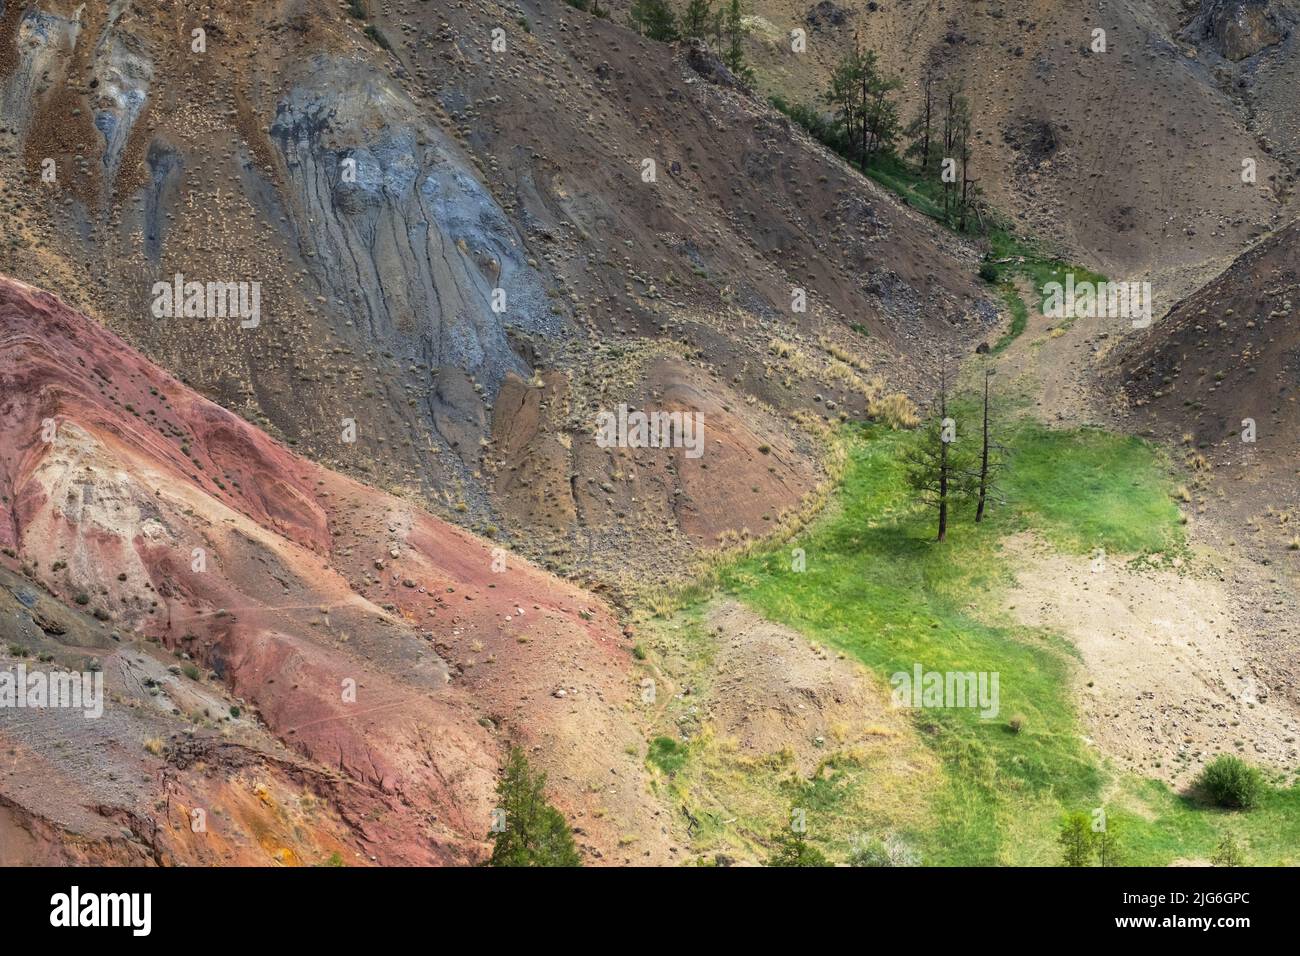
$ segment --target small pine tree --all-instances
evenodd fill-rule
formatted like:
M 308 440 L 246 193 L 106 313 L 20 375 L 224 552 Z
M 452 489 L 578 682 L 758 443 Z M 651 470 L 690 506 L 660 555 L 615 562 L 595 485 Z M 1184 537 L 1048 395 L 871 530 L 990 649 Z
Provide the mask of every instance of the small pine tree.
M 855 45 L 836 66 L 831 75 L 829 88 L 823 95 L 824 101 L 834 108 L 838 130 L 850 155 L 856 153 L 858 163 L 865 172 L 874 156 L 893 153 L 901 129 L 897 104 L 889 97 L 902 86 L 901 80 L 887 78 L 878 66 L 876 53 L 863 49 L 855 36 Z
M 681 32 L 684 37 L 703 39 L 709 34 L 715 32 L 717 23 L 711 0 L 690 0 L 681 18 Z
M 822 99 L 833 110 L 836 138 L 843 153 L 847 156 L 852 154 L 859 139 L 859 129 L 864 112 L 861 98 L 862 92 L 861 80 L 863 68 L 860 51 L 854 47 L 836 66 L 830 75 L 830 84 Z
M 1089 816 L 1081 810 L 1068 815 L 1062 822 L 1058 838 L 1063 854 L 1063 865 L 1071 867 L 1081 867 L 1088 866 L 1093 855 L 1096 834 L 1092 830 Z
M 922 432 L 918 444 L 905 454 L 908 483 L 922 501 L 935 507 L 937 514 L 937 541 L 946 541 L 950 509 L 958 499 L 968 496 L 972 489 L 973 468 L 956 433 L 956 422 L 948 417 L 948 400 L 945 367 L 942 371 L 938 398 L 936 405 L 937 413 Z
M 937 158 L 933 136 L 936 95 L 937 74 L 933 64 L 927 64 L 922 79 L 922 104 L 917 116 L 907 128 L 905 134 L 911 141 L 905 154 L 914 158 L 923 173 L 928 173 L 932 170 Z
M 571 831 L 561 813 L 546 801 L 544 791 L 546 776 L 544 772 L 532 773 L 522 748 L 512 747 L 503 774 L 497 785 L 500 807 L 504 812 L 504 828 L 499 832 L 491 834 L 494 846 L 489 865 L 503 867 L 580 867 L 581 862 Z
M 943 178 L 945 219 L 964 231 L 967 215 L 978 193 L 974 180 L 969 177 L 969 167 L 973 158 L 972 107 L 964 92 L 963 82 L 959 79 L 951 79 L 944 85 L 942 105 L 942 159 L 959 165 L 960 174 Z
M 730 5 L 726 8 L 722 23 L 726 46 L 722 59 L 730 72 L 740 82 L 750 85 L 753 81 L 753 70 L 746 64 L 743 45 L 748 29 L 743 22 L 743 15 L 740 0 L 730 0 Z
M 634 28 L 640 33 L 650 39 L 662 42 L 671 42 L 679 39 L 676 20 L 672 10 L 666 0 L 635 0 L 629 12 Z
M 1244 858 L 1240 848 L 1231 834 L 1226 834 L 1216 848 L 1210 859 L 1211 865 L 1225 867 L 1238 867 L 1244 865 Z
M 874 155 L 893 152 L 901 128 L 897 105 L 888 97 L 903 86 L 900 79 L 886 78 L 877 66 L 877 58 L 874 51 L 867 50 L 862 58 L 863 141 L 861 145 L 861 160 L 864 170 Z

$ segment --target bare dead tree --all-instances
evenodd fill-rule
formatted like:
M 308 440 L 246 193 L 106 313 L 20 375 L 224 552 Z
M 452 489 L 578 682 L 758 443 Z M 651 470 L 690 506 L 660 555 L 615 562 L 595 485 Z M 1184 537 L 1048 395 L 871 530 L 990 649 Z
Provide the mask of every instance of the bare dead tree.
M 956 498 L 965 496 L 970 493 L 972 469 L 964 456 L 953 446 L 957 443 L 956 424 L 949 416 L 945 359 L 941 364 L 939 389 L 935 402 L 937 413 L 924 430 L 919 443 L 905 454 L 908 483 L 923 501 L 936 507 L 938 523 L 936 541 L 946 541 L 950 506 Z
M 984 372 L 983 395 L 982 434 L 980 465 L 978 476 L 977 506 L 975 518 L 976 523 L 981 522 L 985 512 L 987 500 L 991 497 L 1001 501 L 996 488 L 996 479 L 1002 467 L 1001 456 L 1002 447 L 992 440 L 990 422 L 990 381 L 994 373 L 992 369 L 986 366 Z

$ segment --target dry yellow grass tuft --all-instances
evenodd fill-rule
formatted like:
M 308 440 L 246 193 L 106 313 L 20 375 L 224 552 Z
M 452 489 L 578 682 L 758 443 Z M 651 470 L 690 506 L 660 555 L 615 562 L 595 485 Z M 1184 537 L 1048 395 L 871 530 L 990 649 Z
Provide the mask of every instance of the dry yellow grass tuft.
M 916 427 L 921 422 L 915 406 L 907 396 L 900 392 L 893 392 L 877 400 L 869 402 L 868 409 L 869 416 L 876 420 L 884 423 L 895 429 Z

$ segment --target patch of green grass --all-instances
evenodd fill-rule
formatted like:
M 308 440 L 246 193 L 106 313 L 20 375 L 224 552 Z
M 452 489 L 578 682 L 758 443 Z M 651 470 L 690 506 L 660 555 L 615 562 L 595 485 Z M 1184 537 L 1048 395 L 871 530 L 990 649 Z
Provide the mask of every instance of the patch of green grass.
M 1009 501 L 1024 526 L 1036 528 L 1060 549 L 1077 553 L 1102 548 L 1111 553 L 1134 554 L 1179 550 L 1184 546 L 1179 510 L 1174 499 L 1175 486 L 1158 451 L 1138 438 L 1119 436 L 1097 429 L 1051 430 L 1034 423 L 1025 423 L 1013 435 L 1012 456 L 1003 481 Z
M 1011 343 L 1023 333 L 1028 323 L 1028 309 L 1023 299 L 1012 281 L 1001 281 L 998 287 L 1012 316 L 1012 322 L 1008 331 L 993 345 L 991 350 L 993 354 L 998 354 L 1005 350 Z
M 920 435 L 870 426 L 850 438 L 850 463 L 837 505 L 793 545 L 806 550 L 806 571 L 793 572 L 787 547 L 739 561 L 719 571 L 720 587 L 772 620 L 794 627 L 815 640 L 857 658 L 885 680 L 920 663 L 926 671 L 985 671 L 999 674 L 1000 710 L 995 719 L 982 719 L 976 709 L 932 708 L 915 711 L 916 730 L 942 763 L 944 780 L 928 794 L 927 822 L 902 835 L 929 864 L 1057 864 L 1056 828 L 1064 812 L 1110 805 L 1118 781 L 1082 741 L 1069 686 L 1077 655 L 1068 643 L 1050 632 L 1019 626 L 1003 611 L 1001 599 L 1015 572 L 1001 546 L 1006 535 L 1031 528 L 1061 549 L 1080 553 L 1099 547 L 1114 555 L 1184 549 L 1171 480 L 1156 449 L 1140 441 L 1095 430 L 1055 431 L 1027 421 L 1010 428 L 1004 506 L 995 506 L 981 526 L 972 523 L 969 503 L 956 508 L 945 544 L 935 543 L 933 514 L 912 502 L 905 481 L 903 453 Z M 1126 777 L 1118 779 L 1127 850 L 1132 862 L 1162 863 L 1180 856 L 1209 856 L 1227 824 L 1223 815 L 1179 797 L 1160 785 Z M 1300 791 L 1271 789 L 1258 810 L 1236 816 L 1233 831 L 1259 862 L 1284 862 L 1296 852 L 1268 829 L 1293 837 L 1300 824 Z M 803 784 L 791 794 L 809 808 L 810 820 L 841 798 L 835 774 Z M 1024 719 L 1018 734 L 1008 725 L 1013 714 Z
M 1111 817 L 1119 814 L 1123 820 L 1128 861 L 1161 867 L 1180 859 L 1208 860 L 1225 834 L 1232 834 L 1241 846 L 1245 865 L 1300 865 L 1300 785 L 1268 787 L 1263 790 L 1258 807 L 1248 812 L 1228 811 L 1208 806 L 1189 795 L 1176 793 L 1161 781 L 1124 777 L 1112 799 Z
M 723 575 L 723 585 L 766 615 L 855 656 L 886 679 L 896 672 L 910 673 L 917 662 L 930 671 L 998 671 L 1002 720 L 984 720 L 969 709 L 927 710 L 918 715 L 923 739 L 936 750 L 949 773 L 931 811 L 936 824 L 931 833 L 913 835 L 925 859 L 959 865 L 1003 860 L 1016 844 L 1004 841 L 1001 815 L 1048 827 L 1061 802 L 1093 801 L 1103 781 L 1075 733 L 1073 708 L 1061 692 L 1068 678 L 1069 653 L 1064 643 L 980 622 L 965 609 L 971 595 L 986 595 L 1010 583 L 1010 570 L 998 556 L 1000 534 L 1025 524 L 1020 512 L 1008 512 L 982 528 L 958 519 L 945 545 L 934 545 L 930 515 L 914 508 L 906 491 L 901 453 L 916 433 L 873 431 L 870 440 L 854 446 L 838 515 L 815 529 L 804 543 L 808 570 L 793 574 L 783 553 L 741 563 Z M 1027 716 L 1027 730 L 1011 734 L 1005 720 L 1013 712 Z
M 1018 237 L 1007 228 L 999 225 L 988 232 L 989 252 L 987 258 L 997 264 L 1004 280 L 1016 275 L 1026 278 L 1036 289 L 1038 311 L 1042 314 L 1047 297 L 1044 289 L 1050 283 L 1066 284 L 1066 276 L 1072 273 L 1076 284 L 1084 282 L 1103 283 L 1108 280 L 1105 276 L 1069 262 L 1057 256 L 1037 242 Z M 1059 327 L 1067 327 L 1072 320 L 1062 319 Z
M 881 156 L 868 166 L 866 175 L 902 198 L 906 203 L 934 219 L 945 221 L 943 205 L 943 186 L 936 176 L 925 176 L 916 168 L 893 156 Z M 968 232 L 975 220 L 972 215 L 968 221 Z
M 689 747 L 669 737 L 661 736 L 653 739 L 650 744 L 646 759 L 666 774 L 670 776 L 675 775 L 684 766 L 689 755 Z

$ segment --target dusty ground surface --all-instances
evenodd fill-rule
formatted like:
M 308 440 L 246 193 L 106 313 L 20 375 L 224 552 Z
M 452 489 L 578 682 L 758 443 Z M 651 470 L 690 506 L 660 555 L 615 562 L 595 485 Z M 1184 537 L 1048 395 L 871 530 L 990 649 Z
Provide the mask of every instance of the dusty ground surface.
M 0 864 L 370 865 L 374 860 L 340 814 L 357 785 L 335 769 L 311 765 L 270 734 L 249 711 L 248 704 L 218 683 L 190 677 L 183 669 L 194 665 L 154 642 L 124 636 L 111 625 L 63 605 L 32 580 L 0 567 L 0 670 L 12 675 L 79 673 L 94 667 L 105 682 L 101 716 L 87 718 L 82 710 L 6 708 L 0 715 Z
M 1180 454 L 1196 481 L 1197 509 L 1223 517 L 1221 535 L 1253 557 L 1293 576 L 1300 573 L 1300 552 L 1289 548 L 1300 532 L 1293 524 L 1300 502 L 1296 479 L 1300 463 L 1300 322 L 1300 225 L 1295 223 L 1246 251 L 1217 278 L 1179 304 L 1144 333 L 1125 340 L 1106 355 L 1107 374 L 1102 384 L 1119 421 L 1126 428 L 1181 447 Z
M 819 749 L 872 745 L 892 755 L 894 772 L 906 772 L 926 763 L 901 745 L 913 735 L 906 712 L 891 707 L 888 689 L 853 660 L 810 642 L 797 632 L 766 620 L 737 602 L 722 599 L 710 608 L 706 625 L 716 634 L 715 671 L 708 703 L 717 733 L 735 739 L 741 752 L 758 757 L 789 748 L 796 756 L 796 766 L 805 776 L 814 770 L 820 758 Z
M 1038 312 L 1039 291 L 1022 282 L 1019 292 L 1030 307 L 1027 329 L 1005 352 L 992 358 L 994 395 L 1023 403 L 1021 412 L 1060 427 L 1093 424 L 1124 432 L 1140 431 L 1170 448 L 1179 479 L 1185 485 L 1191 563 L 1183 570 L 1133 572 L 1113 560 L 1106 575 L 1092 575 L 1087 558 L 1069 558 L 1022 539 L 1016 543 L 1021 591 L 1009 599 L 1022 621 L 1055 628 L 1075 642 L 1086 660 L 1079 695 L 1094 743 L 1124 764 L 1181 784 L 1200 763 L 1196 755 L 1237 749 L 1271 766 L 1294 766 L 1300 696 L 1300 613 L 1295 596 L 1300 582 L 1300 553 L 1291 549 L 1295 503 L 1294 389 L 1290 385 L 1297 246 L 1295 225 L 1268 237 L 1228 266 L 1223 273 L 1140 331 L 1127 320 L 1108 318 L 1049 319 Z M 1240 419 L 1249 413 L 1258 419 L 1259 439 L 1250 446 L 1240 442 Z M 1257 700 L 1252 708 L 1241 699 L 1247 692 Z M 967 370 L 971 382 L 983 361 Z
M 1291 687 L 1277 685 L 1277 655 L 1268 653 L 1268 644 L 1294 641 L 1300 634 L 1300 611 L 1292 600 L 1279 607 L 1270 605 L 1266 622 L 1251 582 L 1236 571 L 1216 571 L 1203 560 L 1192 570 L 1131 570 L 1116 556 L 1095 571 L 1091 557 L 1061 555 L 1026 534 L 1007 541 L 1008 554 L 1016 561 L 1016 586 L 1006 598 L 1009 611 L 1019 622 L 1065 635 L 1083 658 L 1075 683 L 1087 739 L 1120 767 L 1179 785 L 1189 784 L 1201 765 L 1218 752 L 1238 753 L 1255 762 L 1291 770 L 1300 758 L 1300 709 Z
M 708 606 L 698 627 L 674 618 L 642 632 L 655 653 L 647 674 L 656 682 L 657 705 L 647 713 L 646 737 L 664 736 L 692 748 L 687 779 L 657 780 L 656 793 L 675 798 L 671 825 L 682 852 L 704 861 L 761 862 L 768 854 L 771 833 L 789 824 L 788 781 L 830 778 L 836 767 L 851 769 L 836 812 L 822 820 L 822 837 L 848 842 L 862 834 L 885 834 L 920 824 L 940 773 L 935 756 L 923 745 L 906 711 L 893 709 L 887 688 L 856 661 L 809 641 L 803 634 L 767 620 L 735 600 L 718 598 Z M 690 818 L 678 805 L 684 800 L 706 832 L 693 832 Z
M 1107 404 L 1098 400 L 1098 381 L 1101 371 L 1096 359 L 1101 345 L 1114 336 L 1127 334 L 1120 321 L 1106 318 L 1079 318 L 1069 322 L 1044 316 L 1038 309 L 1043 297 L 1024 277 L 1017 279 L 1016 288 L 1028 309 L 1026 329 L 999 355 L 976 359 L 967 366 L 963 383 L 972 388 L 982 388 L 982 372 L 988 366 L 997 373 L 991 385 L 993 394 L 1003 400 L 1023 403 L 1022 412 L 1052 425 L 1065 427 L 1106 422 Z M 1009 327 L 1011 317 L 1008 311 L 1003 318 Z
M 601 601 L 508 554 L 511 573 L 495 577 L 492 544 L 425 516 L 408 498 L 599 587 L 618 591 L 625 573 L 662 583 L 704 546 L 767 528 L 823 478 L 807 423 L 857 415 L 883 386 L 925 396 L 937 360 L 993 336 L 993 307 L 974 277 L 979 252 L 860 177 L 685 48 L 655 44 L 557 2 L 367 3 L 365 21 L 324 0 L 185 6 L 43 0 L 0 8 L 0 271 L 62 292 L 184 383 L 23 287 L 6 284 L 3 481 L 9 603 L 28 587 L 81 614 L 21 623 L 10 637 L 28 652 L 99 658 L 128 706 L 101 735 L 5 720 L 0 841 L 22 860 L 249 862 L 466 862 L 481 857 L 494 772 L 508 737 L 529 745 L 591 860 L 668 863 L 685 856 L 684 821 L 646 789 L 645 731 L 712 735 L 720 773 L 703 799 L 776 820 L 787 809 L 744 789 L 747 771 L 776 754 L 807 776 L 831 747 L 851 749 L 880 770 L 883 794 L 923 792 L 931 759 L 860 669 L 731 604 L 712 608 L 706 648 L 667 656 L 668 699 L 651 720 L 636 703 L 629 639 Z M 857 31 L 891 69 L 909 68 L 903 114 L 915 111 L 919 62 L 963 79 L 978 112 L 977 174 L 993 206 L 1113 278 L 1153 277 L 1158 303 L 1179 299 L 1288 214 L 1297 153 L 1293 99 L 1300 32 L 1274 0 L 1243 34 L 1218 13 L 1242 1 L 756 3 L 748 48 L 768 88 L 808 103 Z M 1271 444 L 1267 467 L 1227 443 L 1239 396 L 1253 401 L 1272 436 L 1289 434 L 1295 242 L 1285 235 L 1242 259 L 1135 346 L 1132 418 L 1104 370 L 1133 335 L 1105 320 L 1047 321 L 1031 308 L 1029 329 L 997 361 L 1000 385 L 1049 423 L 1142 427 L 1189 450 L 1198 577 L 1118 571 L 1106 582 L 1028 544 L 1017 610 L 1079 643 L 1085 716 L 1097 745 L 1124 764 L 1180 780 L 1170 748 L 1195 756 L 1242 741 L 1265 763 L 1293 761 L 1300 649 L 1296 631 L 1293 445 Z M 592 415 L 619 404 L 705 411 L 710 454 L 596 449 Z M 264 283 L 263 325 L 152 317 L 148 290 L 173 274 Z M 221 843 L 185 837 L 186 809 L 231 808 Z M 886 828 L 920 811 L 913 798 L 861 809 Z M 334 689 L 347 678 L 375 703 L 348 714 Z M 797 60 L 782 44 L 790 25 L 810 27 L 810 52 Z M 83 782 L 97 746 L 114 754 L 104 778 Z M 210 549 L 216 573 L 187 570 L 192 546 Z M 403 495 L 384 495 L 312 463 L 325 463 Z M 184 40 L 202 25 L 210 48 L 198 58 Z M 1094 27 L 1108 29 L 1108 54 L 1086 49 Z M 172 673 L 170 659 L 201 666 L 198 682 Z M 60 426 L 49 448 L 35 438 L 47 416 Z M 809 290 L 809 312 L 791 311 L 792 288 Z M 494 26 L 507 31 L 504 55 L 484 42 Z M 1240 180 L 1242 158 L 1258 161 L 1257 184 Z M 358 442 L 339 441 L 342 419 L 357 420 Z M 504 314 L 489 305 L 496 286 L 510 293 Z M 645 158 L 658 164 L 653 188 L 639 175 Z M 1167 387 L 1194 364 L 1195 387 Z M 46 802 L 42 775 L 67 785 Z

